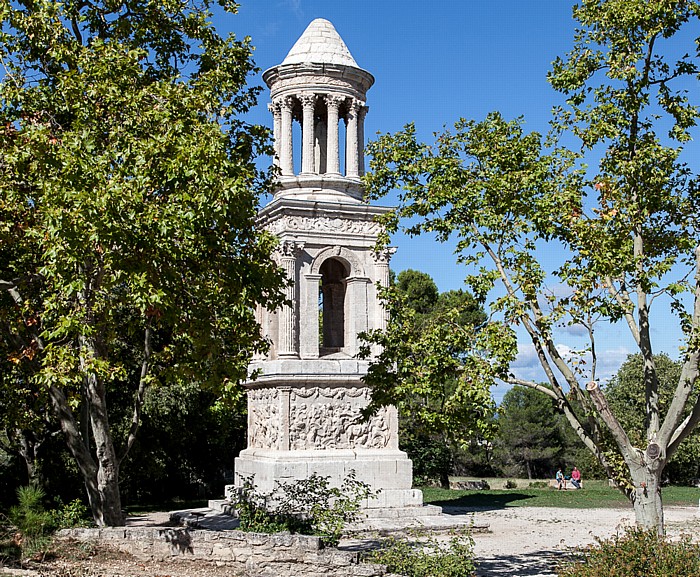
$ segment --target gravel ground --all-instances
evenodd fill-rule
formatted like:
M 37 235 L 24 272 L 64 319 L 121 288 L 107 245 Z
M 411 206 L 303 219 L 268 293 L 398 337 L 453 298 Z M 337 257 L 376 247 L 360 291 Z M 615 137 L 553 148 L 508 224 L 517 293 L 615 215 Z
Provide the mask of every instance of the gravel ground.
M 446 513 L 473 518 L 475 525 L 489 524 L 489 532 L 474 534 L 474 551 L 478 564 L 477 577 L 555 577 L 556 565 L 576 548 L 593 543 L 596 537 L 607 537 L 634 521 L 632 509 L 576 509 L 519 507 L 469 512 L 453 510 Z M 72 550 L 64 551 L 60 558 L 33 566 L 30 570 L 12 570 L 0 567 L 0 577 L 11 575 L 18 577 L 194 577 L 234 577 L 229 567 L 206 563 L 182 562 L 142 563 L 116 552 L 100 548 L 88 550 L 77 547 Z M 700 541 L 700 515 L 698 509 L 689 507 L 667 507 L 665 511 L 668 533 L 673 536 L 688 532 Z M 169 513 L 154 513 L 130 518 L 127 524 L 135 526 L 159 526 L 169 524 Z M 356 540 L 342 542 L 341 546 L 353 546 Z
M 573 549 L 594 543 L 596 537 L 609 537 L 625 526 L 634 523 L 634 515 L 632 509 L 578 509 L 517 507 L 504 509 L 480 511 L 473 513 L 475 524 L 489 524 L 491 532 L 474 534 L 474 553 L 479 562 L 478 577 L 554 577 L 557 564 Z M 665 507 L 666 530 L 672 537 L 684 532 L 700 539 L 700 517 L 698 509 L 687 507 Z

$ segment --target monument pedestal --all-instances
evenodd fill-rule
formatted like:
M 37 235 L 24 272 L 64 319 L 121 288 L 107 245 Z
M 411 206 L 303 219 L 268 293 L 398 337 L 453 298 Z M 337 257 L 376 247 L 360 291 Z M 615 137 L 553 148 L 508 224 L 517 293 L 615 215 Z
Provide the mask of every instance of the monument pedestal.
M 364 509 L 422 506 L 422 492 L 412 488 L 412 464 L 405 452 L 398 450 L 398 421 L 395 407 L 386 407 L 367 420 L 362 419 L 362 411 L 370 401 L 370 392 L 361 379 L 367 368 L 367 362 L 349 359 L 298 360 L 258 361 L 251 368 L 262 372 L 258 379 L 248 383 L 248 446 L 235 461 L 235 486 L 241 486 L 246 478 L 251 478 L 258 491 L 268 493 L 274 490 L 276 482 L 288 483 L 307 478 L 314 474 L 328 478 L 332 486 L 339 486 L 353 470 L 357 480 L 367 483 L 373 490 L 379 490 L 377 497 L 362 504 Z
M 339 487 L 344 479 L 354 470 L 357 479 L 380 491 L 377 496 L 362 502 L 362 509 L 417 507 L 422 506 L 422 492 L 411 488 L 411 477 L 412 465 L 405 453 L 397 450 L 352 450 L 346 449 L 314 451 L 272 451 L 261 449 L 245 449 L 235 461 L 237 486 L 245 478 L 252 477 L 258 491 L 265 493 L 271 492 L 275 486 L 275 482 L 288 483 L 307 478 L 315 473 L 320 476 L 329 478 L 331 485 Z

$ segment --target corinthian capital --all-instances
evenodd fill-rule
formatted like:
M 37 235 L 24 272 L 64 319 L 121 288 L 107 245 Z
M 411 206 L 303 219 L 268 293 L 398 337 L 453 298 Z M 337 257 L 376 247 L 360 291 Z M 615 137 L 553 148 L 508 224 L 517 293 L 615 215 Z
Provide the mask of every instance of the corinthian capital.
M 332 94 L 329 94 L 322 96 L 328 108 L 338 108 L 346 101 L 346 97 L 338 95 Z
M 285 97 L 278 98 L 273 101 L 273 106 L 275 106 L 281 110 L 287 110 L 291 111 L 294 106 L 294 98 L 291 96 L 283 96 Z
M 302 104 L 303 108 L 314 108 L 317 98 L 316 94 L 305 93 L 298 96 L 299 99 Z
M 372 253 L 372 257 L 377 264 L 384 264 L 388 265 L 393 255 L 397 249 L 396 247 L 386 247 Z
M 282 241 L 277 250 L 282 258 L 295 258 L 303 251 L 305 244 L 304 242 L 292 241 Z

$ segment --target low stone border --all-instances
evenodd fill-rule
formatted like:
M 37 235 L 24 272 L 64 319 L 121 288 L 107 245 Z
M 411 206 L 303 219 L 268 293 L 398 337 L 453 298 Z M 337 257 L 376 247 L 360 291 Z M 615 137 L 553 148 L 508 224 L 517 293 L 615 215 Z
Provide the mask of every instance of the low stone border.
M 84 542 L 100 542 L 130 554 L 142 561 L 183 559 L 221 563 L 225 563 L 244 575 L 259 577 L 398 577 L 388 573 L 385 567 L 380 565 L 360 563 L 358 553 L 342 551 L 331 548 L 324 548 L 319 537 L 301 535 L 248 533 L 239 531 L 211 531 L 174 527 L 165 528 L 120 527 L 116 528 L 92 529 L 78 528 L 61 530 L 58 537 Z
M 490 489 L 489 484 L 484 480 L 463 480 L 459 481 L 450 481 L 449 485 L 451 490 L 486 490 Z

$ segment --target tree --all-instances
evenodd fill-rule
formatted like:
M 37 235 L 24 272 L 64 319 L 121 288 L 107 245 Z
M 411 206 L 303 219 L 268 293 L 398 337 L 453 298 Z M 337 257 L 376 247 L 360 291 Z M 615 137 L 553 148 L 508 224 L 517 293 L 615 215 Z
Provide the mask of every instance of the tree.
M 698 57 L 696 43 L 691 55 L 671 56 L 670 44 L 681 27 L 698 21 L 700 5 L 690 1 L 585 0 L 573 9 L 579 26 L 571 54 L 555 61 L 549 77 L 552 86 L 566 95 L 566 105 L 556 109 L 546 152 L 540 134 L 524 133 L 521 120 L 508 122 L 495 112 L 480 122 L 462 120 L 438 137 L 434 147 L 418 143 L 413 125 L 394 135 L 384 135 L 369 147 L 372 171 L 365 180 L 370 198 L 377 199 L 400 187 L 399 206 L 383 220 L 389 234 L 399 228 L 401 218 L 410 219 L 409 234 L 434 233 L 440 241 L 456 237 L 459 261 L 470 267 L 467 283 L 480 303 L 489 299 L 491 321 L 473 335 L 474 363 L 466 363 L 465 377 L 486 386 L 498 379 L 531 387 L 553 399 L 579 437 L 634 505 L 638 524 L 664 530 L 660 482 L 664 467 L 700 421 L 700 403 L 690 401 L 700 368 L 700 180 L 682 160 L 683 147 L 700 115 L 683 90 L 690 85 L 697 92 Z M 645 430 L 641 444 L 634 443 L 611 410 L 597 374 L 596 328 L 603 322 L 625 322 L 644 362 Z M 658 371 L 654 359 L 652 308 L 669 305 L 665 319 L 674 313 L 684 336 L 681 374 L 664 419 L 660 411 Z M 516 377 L 509 368 L 517 352 L 516 328 L 530 339 L 546 377 L 548 386 Z M 590 338 L 586 355 L 564 355 L 557 345 L 563 342 L 561 327 L 581 326 Z M 379 399 L 389 396 L 385 390 L 417 389 L 385 378 L 375 393 Z M 545 244 L 561 261 L 550 266 L 539 251 Z M 564 147 L 579 138 L 580 150 Z M 425 354 L 425 361 L 438 366 L 440 361 Z M 598 164 L 597 171 L 584 165 L 585 160 Z M 419 375 L 423 364 L 411 368 Z M 498 282 L 501 293 L 491 292 Z
M 0 55 L 5 71 L 0 88 L 1 159 L 0 166 L 0 318 L 12 373 L 3 375 L 3 387 L 20 387 L 43 404 L 51 406 L 84 481 L 97 525 L 123 525 L 119 487 L 120 465 L 136 439 L 146 389 L 155 382 L 195 382 L 233 401 L 252 354 L 266 348 L 252 313 L 258 304 L 274 309 L 282 300 L 283 274 L 270 257 L 275 241 L 255 228 L 257 200 L 269 179 L 254 166 L 255 155 L 267 149 L 267 130 L 244 123 L 238 116 L 254 105 L 258 90 L 245 87 L 247 76 L 254 70 L 249 39 L 221 38 L 210 25 L 210 1 L 174 3 L 163 0 L 1 1 Z M 130 424 L 119 438 L 114 435 L 110 397 L 131 396 Z M 227 11 L 235 12 L 236 4 L 222 2 Z
M 438 374 L 430 386 L 431 394 L 415 395 L 400 405 L 401 426 L 400 431 L 400 443 L 413 462 L 415 478 L 422 483 L 439 480 L 441 486 L 449 488 L 449 475 L 452 468 L 455 439 L 463 444 L 467 441 L 454 431 L 462 431 L 451 427 L 449 419 L 438 426 L 432 415 L 443 410 L 441 403 L 458 385 L 452 374 Z M 459 331 L 462 326 L 468 331 L 485 320 L 485 314 L 470 294 L 462 290 L 453 290 L 440 293 L 433 279 L 426 273 L 409 269 L 400 272 L 396 277 L 393 291 L 389 293 L 395 307 L 411 311 L 406 317 L 392 316 L 390 322 L 403 320 L 407 324 L 402 328 L 412 334 L 414 340 L 418 334 L 426 336 L 435 331 L 442 332 L 444 322 L 448 323 L 448 330 Z M 489 410 L 473 414 L 469 408 L 469 400 L 464 406 L 466 420 L 474 423 L 482 435 L 492 430 L 489 421 Z M 423 343 L 431 342 L 430 346 L 449 346 L 450 355 L 458 362 L 463 352 L 460 347 L 458 338 L 451 341 L 438 339 L 433 341 L 429 336 Z M 387 346 L 382 340 L 383 333 L 377 332 L 380 337 L 376 344 Z M 371 384 L 375 376 L 371 370 L 366 381 Z M 415 348 L 415 354 L 420 355 L 423 344 Z M 371 343 L 373 337 L 365 335 Z M 369 347 L 364 352 L 369 354 Z
M 363 342 L 359 356 L 363 358 L 373 358 L 374 352 L 379 349 L 378 361 L 373 361 L 364 380 L 373 390 L 373 398 L 365 412 L 370 415 L 381 405 L 395 405 L 398 409 L 402 423 L 401 438 L 402 445 L 416 461 L 416 475 L 424 481 L 438 477 L 442 486 L 449 486 L 449 472 L 452 461 L 450 446 L 454 444 L 465 446 L 475 439 L 487 438 L 492 434 L 494 405 L 483 382 L 463 378 L 465 360 L 473 362 L 469 352 L 474 349 L 475 326 L 486 320 L 483 310 L 469 293 L 461 290 L 439 293 L 434 281 L 428 274 L 412 270 L 399 272 L 395 284 L 383 290 L 382 297 L 388 310 L 388 327 L 386 331 L 374 330 L 359 335 Z
M 567 438 L 565 426 L 553 400 L 528 387 L 516 386 L 507 391 L 499 407 L 497 432 L 494 439 L 494 459 L 506 466 L 517 467 L 519 475 L 523 470 L 528 479 L 539 478 L 553 478 L 553 474 L 563 461 L 567 459 L 571 439 Z
M 400 272 L 397 276 L 396 281 L 396 289 L 406 297 L 406 305 L 421 315 L 430 314 L 435 308 L 439 298 L 439 292 L 437 286 L 432 278 L 426 273 L 409 269 Z
M 635 444 L 642 444 L 645 430 L 644 420 L 645 405 L 643 381 L 644 377 L 644 362 L 641 354 L 630 355 L 610 381 L 605 385 L 605 392 L 611 409 Z M 672 483 L 686 483 L 699 476 L 700 460 L 700 432 L 696 429 L 679 447 L 664 470 L 667 479 Z M 659 383 L 659 409 L 662 419 L 666 413 L 681 375 L 682 363 L 673 360 L 664 354 L 658 354 L 653 356 Z M 689 406 L 697 401 L 698 392 L 697 385 L 690 398 Z

